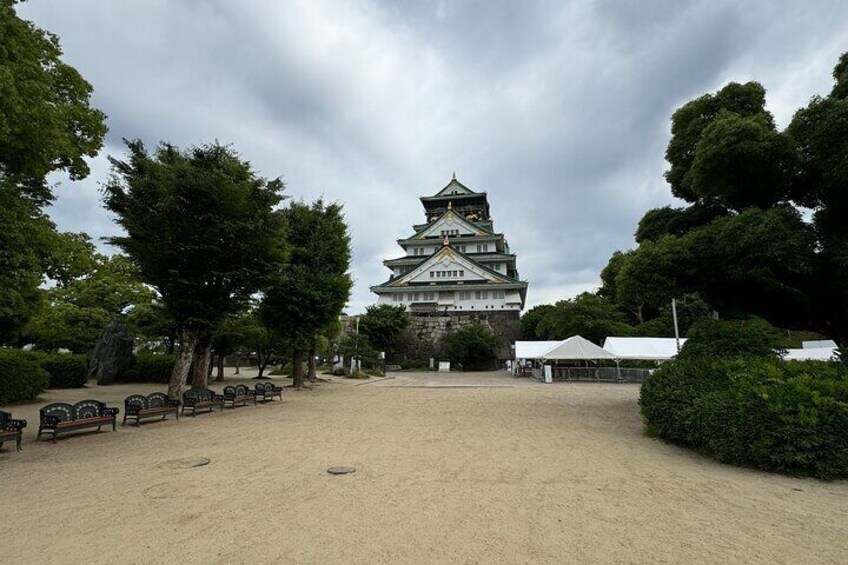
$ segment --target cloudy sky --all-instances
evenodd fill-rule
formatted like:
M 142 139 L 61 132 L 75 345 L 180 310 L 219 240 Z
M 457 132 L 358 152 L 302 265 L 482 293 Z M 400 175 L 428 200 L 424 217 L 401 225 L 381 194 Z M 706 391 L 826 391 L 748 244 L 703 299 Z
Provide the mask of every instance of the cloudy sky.
M 848 2 L 841 0 L 756 1 L 610 0 L 583 1 L 239 0 L 32 0 L 18 7 L 19 13 L 60 36 L 66 59 L 94 86 L 94 103 L 108 115 L 109 136 L 89 178 L 76 184 L 63 179 L 51 214 L 62 229 L 103 237 L 117 229 L 101 206 L 98 186 L 108 175 L 107 155 L 122 155 L 122 138 L 140 138 L 151 146 L 164 139 L 181 146 L 215 140 L 230 143 L 265 177 L 283 177 L 291 197 L 309 199 L 321 196 L 344 203 L 353 239 L 355 289 L 348 312 L 357 313 L 374 300 L 367 287 L 388 278 L 381 261 L 399 254 L 395 239 L 411 235 L 411 225 L 424 221 L 418 196 L 433 194 L 448 182 L 452 173 L 473 190 L 487 190 L 496 228 L 507 235 L 523 279 L 529 280 L 528 306 L 567 298 L 599 284 L 598 273 L 614 250 L 632 247 L 635 224 L 646 210 L 674 202 L 662 177 L 671 114 L 680 104 L 732 81 L 759 80 L 768 89 L 768 105 L 782 127 L 813 94 L 830 91 L 832 69 L 842 51 L 848 50 Z

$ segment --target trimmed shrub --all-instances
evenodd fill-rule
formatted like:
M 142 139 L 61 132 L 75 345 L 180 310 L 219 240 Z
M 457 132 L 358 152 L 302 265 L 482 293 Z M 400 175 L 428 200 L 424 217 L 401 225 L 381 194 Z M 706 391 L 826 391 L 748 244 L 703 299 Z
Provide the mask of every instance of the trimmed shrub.
M 444 337 L 445 347 L 451 361 L 466 371 L 489 370 L 494 369 L 497 353 L 500 346 L 500 341 L 489 329 L 481 324 L 470 324 Z
M 135 358 L 131 367 L 121 375 L 117 379 L 122 382 L 137 382 L 168 383 L 175 363 L 175 355 L 139 354 Z
M 766 321 L 759 318 L 752 318 L 745 320 L 723 321 L 703 318 L 693 324 L 686 335 L 688 339 L 681 350 L 679 357 L 699 357 L 703 356 L 724 357 L 775 357 L 781 338 L 780 332 Z
M 759 358 L 720 360 L 702 357 L 688 357 L 665 363 L 642 387 L 640 405 L 649 432 L 672 442 L 697 449 L 723 462 L 754 467 L 765 470 L 830 479 L 848 477 L 848 368 L 839 363 L 815 362 L 782 362 L 775 359 Z
M 49 377 L 49 388 L 78 388 L 86 385 L 88 378 L 88 359 L 86 355 L 82 354 L 47 354 L 42 356 L 40 364 L 43 370 L 46 371 Z
M 29 401 L 37 397 L 46 387 L 48 383 L 48 376 L 35 360 L 33 355 L 17 350 L 8 350 L 0 349 L 0 404 Z
M 400 362 L 401 368 L 407 370 L 424 370 L 429 368 L 429 364 L 427 361 L 420 359 L 409 359 Z

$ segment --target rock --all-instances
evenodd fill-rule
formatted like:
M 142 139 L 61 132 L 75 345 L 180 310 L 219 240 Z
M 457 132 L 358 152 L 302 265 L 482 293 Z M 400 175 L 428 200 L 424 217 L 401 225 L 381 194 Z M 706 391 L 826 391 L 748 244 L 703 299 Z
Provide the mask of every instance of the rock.
M 106 326 L 96 342 L 89 360 L 89 378 L 97 378 L 97 385 L 106 385 L 114 383 L 117 377 L 131 366 L 132 358 L 133 340 L 126 326 L 119 322 L 113 321 Z

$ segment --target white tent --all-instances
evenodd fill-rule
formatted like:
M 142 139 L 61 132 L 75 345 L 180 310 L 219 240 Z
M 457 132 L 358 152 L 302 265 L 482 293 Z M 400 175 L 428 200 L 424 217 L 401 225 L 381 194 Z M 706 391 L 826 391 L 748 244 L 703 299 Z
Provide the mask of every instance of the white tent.
M 561 342 L 559 341 L 515 341 L 515 359 L 522 360 L 530 360 L 541 359 L 545 353 L 553 348 Z
M 652 360 L 656 361 L 672 359 L 677 353 L 677 344 L 675 338 L 637 337 L 608 337 L 604 342 L 603 348 L 612 354 L 615 358 L 623 360 Z M 685 338 L 680 338 L 680 346 L 682 347 L 686 340 Z
M 541 356 L 547 360 L 591 360 L 612 359 L 616 358 L 613 354 L 578 335 L 564 340 L 548 351 Z
M 832 348 L 836 348 L 837 344 L 832 340 L 814 340 L 810 341 L 802 341 L 802 349 Z
M 796 360 L 801 361 L 812 360 L 829 361 L 837 359 L 837 347 L 819 347 L 815 348 L 809 347 L 799 349 L 787 349 L 782 358 L 785 360 Z

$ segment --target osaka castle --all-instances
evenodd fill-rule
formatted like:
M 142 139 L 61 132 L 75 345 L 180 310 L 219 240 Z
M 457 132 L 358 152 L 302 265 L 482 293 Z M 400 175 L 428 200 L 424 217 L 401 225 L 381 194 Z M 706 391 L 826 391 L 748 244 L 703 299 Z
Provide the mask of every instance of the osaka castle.
M 508 312 L 517 318 L 524 305 L 528 283 L 520 280 L 516 265 L 516 255 L 511 252 L 504 234 L 495 231 L 486 192 L 475 192 L 458 181 L 454 175 L 451 181 L 434 195 L 420 198 L 427 222 L 412 226 L 412 234 L 396 241 L 402 250 L 401 256 L 383 262 L 392 271 L 387 281 L 370 289 L 379 296 L 378 304 L 404 305 L 412 314 L 454 314 Z

